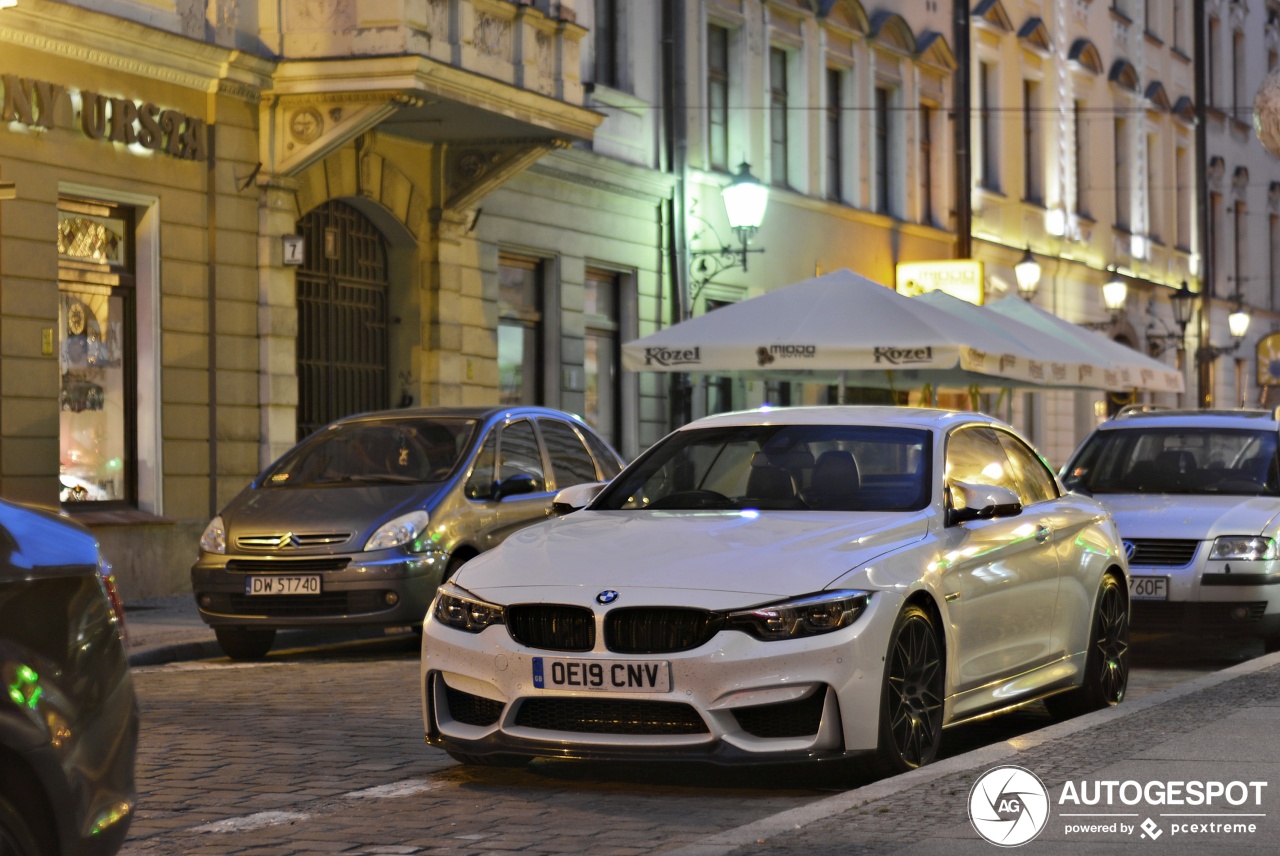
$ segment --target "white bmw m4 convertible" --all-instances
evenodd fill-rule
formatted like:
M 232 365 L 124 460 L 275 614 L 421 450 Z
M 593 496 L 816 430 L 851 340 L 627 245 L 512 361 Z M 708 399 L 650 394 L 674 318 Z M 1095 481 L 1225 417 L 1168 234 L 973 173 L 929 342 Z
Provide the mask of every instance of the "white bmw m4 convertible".
M 1039 455 L 1006 424 L 979 414 L 892 407 L 812 407 L 726 414 L 695 421 L 658 442 L 606 485 L 575 486 L 556 497 L 561 516 L 516 533 L 497 548 L 474 559 L 441 586 L 424 623 L 421 680 L 426 739 L 464 763 L 512 765 L 537 757 L 758 763 L 863 756 L 873 772 L 890 775 L 933 760 L 946 727 L 1043 699 L 1056 716 L 1071 716 L 1121 702 L 1128 677 L 1128 572 L 1117 530 L 1107 511 L 1092 499 L 1067 493 Z

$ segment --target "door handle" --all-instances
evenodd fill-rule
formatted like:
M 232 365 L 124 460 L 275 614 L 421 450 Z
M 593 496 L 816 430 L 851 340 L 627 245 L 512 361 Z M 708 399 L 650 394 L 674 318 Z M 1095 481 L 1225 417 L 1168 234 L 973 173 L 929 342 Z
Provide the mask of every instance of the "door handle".
M 1047 525 L 1039 525 L 1036 530 L 1034 536 L 1036 541 L 1042 543 L 1048 540 L 1052 534 L 1052 530 Z

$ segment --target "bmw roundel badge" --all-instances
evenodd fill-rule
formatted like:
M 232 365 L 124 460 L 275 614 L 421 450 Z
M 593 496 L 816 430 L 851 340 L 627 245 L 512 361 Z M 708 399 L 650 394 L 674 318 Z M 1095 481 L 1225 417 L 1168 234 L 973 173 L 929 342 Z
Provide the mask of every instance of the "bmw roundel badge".
M 612 603 L 619 597 L 619 593 L 614 590 L 605 590 L 596 595 L 596 601 L 600 604 L 604 605 Z

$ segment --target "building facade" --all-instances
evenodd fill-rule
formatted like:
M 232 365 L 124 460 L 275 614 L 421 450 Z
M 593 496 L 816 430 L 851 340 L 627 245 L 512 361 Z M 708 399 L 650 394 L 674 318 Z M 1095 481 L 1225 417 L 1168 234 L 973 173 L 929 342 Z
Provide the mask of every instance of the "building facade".
M 1280 325 L 1280 175 L 1247 126 L 1250 95 L 1280 53 L 1275 5 L 1202 0 L 913 0 L 895 4 L 837 0 L 399 0 L 379 4 L 200 0 L 21 0 L 0 14 L 0 497 L 60 508 L 93 528 L 119 570 L 125 598 L 182 591 L 207 519 L 298 438 L 340 415 L 382 407 L 503 402 L 546 404 L 582 414 L 631 458 L 687 418 L 742 406 L 835 402 L 830 385 L 621 371 L 619 345 L 691 316 L 841 267 L 892 287 L 898 265 L 969 257 L 983 263 L 985 301 L 1019 295 L 1014 266 L 1029 253 L 1041 265 L 1035 304 L 1186 370 L 1184 395 L 1046 391 L 984 396 L 977 404 L 1021 426 L 1057 464 L 1096 421 L 1125 403 L 1196 404 L 1203 385 L 1214 402 L 1268 403 L 1259 349 Z M 740 255 L 719 193 L 745 166 L 769 188 L 769 208 L 749 250 Z M 1181 338 L 1170 299 L 1185 281 L 1201 308 Z M 1225 315 L 1240 303 L 1256 315 L 1243 344 L 1231 351 Z M 924 390 L 853 390 L 848 400 L 922 402 Z M 1123 306 L 1106 309 L 1101 286 L 1116 280 L 1128 286 Z M 970 408 L 971 397 L 951 392 L 940 403 Z

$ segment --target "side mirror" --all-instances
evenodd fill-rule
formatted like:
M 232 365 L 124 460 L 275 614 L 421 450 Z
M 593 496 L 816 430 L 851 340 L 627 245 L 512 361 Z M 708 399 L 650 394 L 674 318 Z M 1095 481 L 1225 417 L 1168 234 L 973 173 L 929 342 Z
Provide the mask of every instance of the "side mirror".
M 954 482 L 949 485 L 951 503 L 946 525 L 956 525 L 967 521 L 1009 516 L 1015 516 L 1021 513 L 1023 507 L 1017 495 L 1009 489 L 997 486 L 979 485 L 961 482 Z
M 510 476 L 495 485 L 492 498 L 496 501 L 500 501 L 508 496 L 532 493 L 539 490 L 539 480 L 531 475 L 522 473 Z
M 548 516 L 563 516 L 583 508 L 587 505 L 597 496 L 607 483 L 601 482 L 599 483 L 584 483 L 564 488 L 557 493 L 548 512 Z

